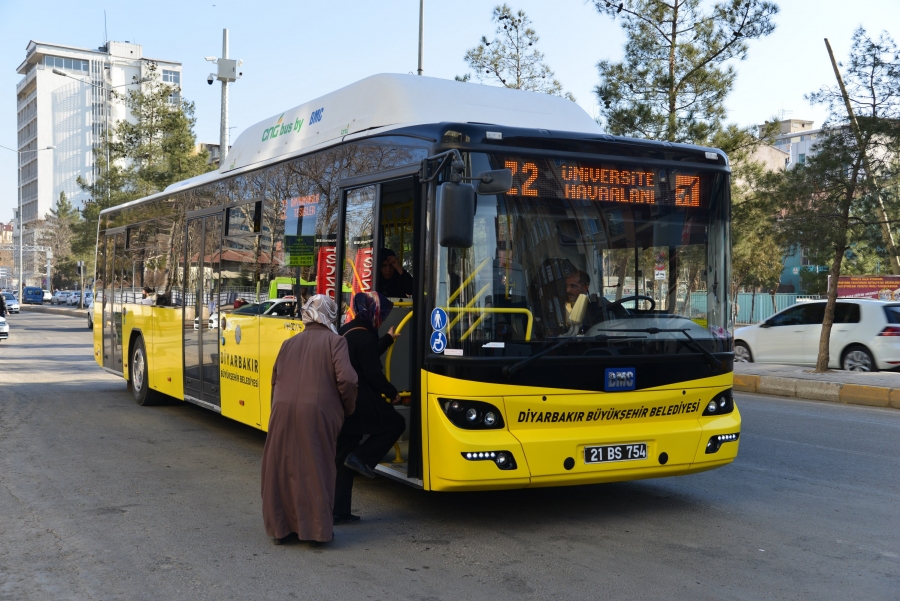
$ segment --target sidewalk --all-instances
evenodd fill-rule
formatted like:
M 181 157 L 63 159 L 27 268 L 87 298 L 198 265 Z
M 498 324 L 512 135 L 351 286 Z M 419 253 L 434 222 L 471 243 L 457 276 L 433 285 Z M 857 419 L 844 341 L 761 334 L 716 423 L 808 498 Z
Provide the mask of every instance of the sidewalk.
M 820 374 L 813 372 L 813 368 L 785 365 L 749 363 L 734 363 L 734 390 L 739 391 L 825 401 L 900 409 L 900 372 L 850 372 L 835 370 Z
M 20 312 L 27 312 L 48 313 L 58 315 L 63 315 L 83 318 L 83 319 L 87 320 L 87 309 L 77 309 L 77 307 L 53 305 L 30 305 L 20 304 Z

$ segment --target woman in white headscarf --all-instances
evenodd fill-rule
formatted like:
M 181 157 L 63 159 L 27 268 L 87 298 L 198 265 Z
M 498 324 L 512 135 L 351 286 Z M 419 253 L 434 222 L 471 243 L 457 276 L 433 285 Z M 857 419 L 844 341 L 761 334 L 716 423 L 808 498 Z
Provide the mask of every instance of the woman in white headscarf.
M 263 456 L 261 489 L 264 521 L 267 534 L 278 544 L 294 533 L 299 539 L 320 543 L 332 540 L 334 497 L 336 473 L 336 442 L 345 417 L 353 413 L 357 394 L 357 376 L 349 358 L 346 340 L 336 333 L 337 306 L 329 296 L 315 294 L 302 307 L 303 331 L 283 343 L 273 368 L 272 383 L 273 388 L 271 414 Z

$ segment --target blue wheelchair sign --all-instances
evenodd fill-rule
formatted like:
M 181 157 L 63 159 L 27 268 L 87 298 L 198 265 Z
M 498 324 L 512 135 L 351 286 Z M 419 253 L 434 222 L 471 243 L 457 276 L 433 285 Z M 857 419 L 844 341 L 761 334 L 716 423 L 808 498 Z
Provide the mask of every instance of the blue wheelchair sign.
M 434 308 L 431 314 L 431 323 L 433 330 L 437 331 L 442 330 L 447 326 L 448 322 L 448 318 L 447 314 L 443 309 L 439 308 Z
M 443 332 L 439 331 L 434 331 L 430 338 L 430 347 L 433 353 L 442 354 L 446 348 L 447 344 L 447 339 Z

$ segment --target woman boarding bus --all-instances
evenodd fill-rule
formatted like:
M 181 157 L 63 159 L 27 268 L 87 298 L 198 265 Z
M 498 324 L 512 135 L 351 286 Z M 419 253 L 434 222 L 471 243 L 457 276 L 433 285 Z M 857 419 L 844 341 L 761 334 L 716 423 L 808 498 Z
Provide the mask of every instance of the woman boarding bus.
M 686 474 L 728 465 L 737 455 L 740 417 L 732 399 L 732 325 L 729 314 L 730 242 L 729 168 L 724 154 L 712 149 L 607 136 L 574 102 L 548 95 L 413 76 L 375 75 L 249 128 L 238 139 L 218 170 L 169 187 L 161 193 L 101 212 L 97 250 L 95 354 L 98 364 L 128 380 L 138 404 L 151 404 L 162 394 L 197 404 L 262 430 L 269 421 L 272 366 L 281 343 L 304 328 L 297 314 L 263 311 L 272 292 L 297 298 L 327 293 L 343 306 L 337 327 L 355 317 L 347 304 L 354 293 L 380 289 L 379 249 L 391 249 L 397 266 L 412 276 L 412 296 L 392 299 L 396 308 L 380 329 L 403 333 L 385 357 L 385 373 L 402 398 L 407 430 L 395 452 L 375 468 L 378 473 L 427 490 L 470 490 L 581 484 Z M 144 285 L 157 291 L 154 306 L 138 304 Z

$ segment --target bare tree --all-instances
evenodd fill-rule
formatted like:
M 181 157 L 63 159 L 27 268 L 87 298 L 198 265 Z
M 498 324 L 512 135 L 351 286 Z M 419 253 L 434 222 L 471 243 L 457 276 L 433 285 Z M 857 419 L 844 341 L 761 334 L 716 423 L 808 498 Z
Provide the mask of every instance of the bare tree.
M 519 89 L 562 96 L 574 101 L 572 94 L 564 91 L 561 83 L 554 78 L 554 73 L 544 61 L 544 56 L 536 47 L 539 38 L 524 11 L 520 10 L 514 13 L 506 3 L 493 9 L 492 22 L 497 24 L 495 32 L 497 36 L 491 42 L 483 35 L 480 44 L 466 52 L 465 60 L 479 81 L 497 82 L 508 88 Z M 468 81 L 471 76 L 457 76 L 457 81 Z

